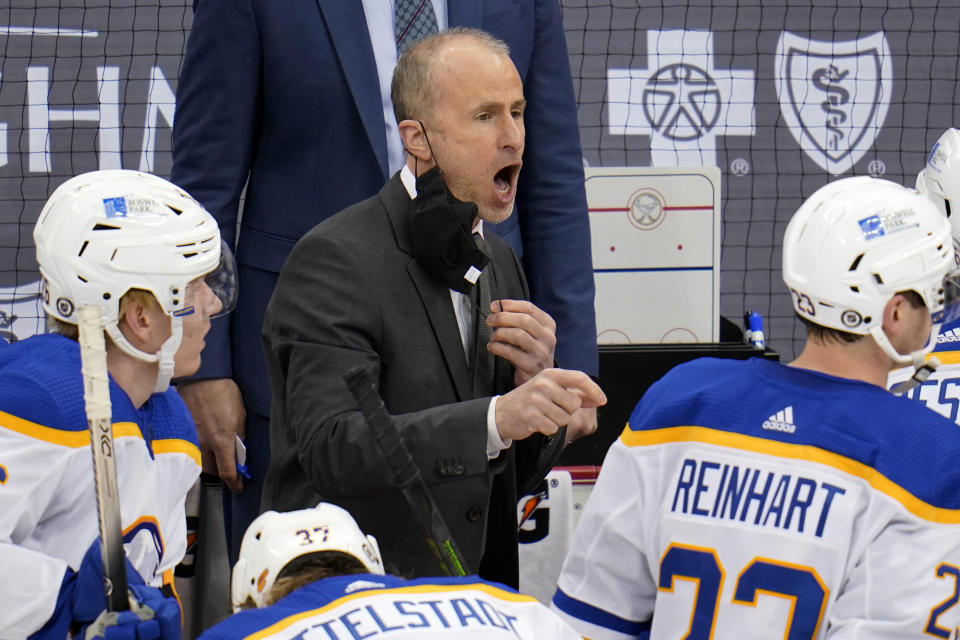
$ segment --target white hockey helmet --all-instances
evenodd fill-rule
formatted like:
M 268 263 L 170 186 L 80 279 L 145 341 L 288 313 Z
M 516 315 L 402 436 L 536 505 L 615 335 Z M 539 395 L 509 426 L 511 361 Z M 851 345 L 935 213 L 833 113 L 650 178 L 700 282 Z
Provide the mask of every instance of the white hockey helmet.
M 78 308 L 91 305 L 100 307 L 103 326 L 114 343 L 127 354 L 144 361 L 160 363 L 155 392 L 166 390 L 173 372 L 173 358 L 182 337 L 182 320 L 195 312 L 187 284 L 202 277 L 222 304 L 217 316 L 232 310 L 236 297 L 236 271 L 230 251 L 222 244 L 217 223 L 203 207 L 181 189 L 158 176 L 131 170 L 103 170 L 78 175 L 59 186 L 45 203 L 33 231 L 41 279 L 43 307 L 51 317 L 76 325 Z M 133 288 L 150 291 L 171 320 L 171 336 L 156 354 L 145 353 L 132 346 L 117 328 L 120 297 Z
M 960 132 L 955 128 L 949 128 L 942 134 L 929 153 L 925 167 L 918 175 L 916 183 L 916 190 L 931 199 L 946 217 L 950 220 L 954 238 L 960 240 Z
M 936 344 L 930 338 L 925 348 L 911 354 L 898 354 L 882 331 L 882 312 L 889 299 L 898 292 L 913 290 L 923 299 L 935 326 L 948 321 L 957 310 L 955 302 L 955 260 L 949 222 L 930 201 L 914 191 L 889 181 L 864 176 L 840 179 L 821 188 L 805 201 L 788 224 L 783 241 L 783 279 L 790 289 L 796 313 L 816 325 L 860 335 L 871 335 L 888 356 L 898 363 L 919 365 Z
M 265 606 L 265 599 L 282 569 L 299 556 L 325 551 L 338 551 L 354 557 L 372 574 L 384 575 L 384 569 L 377 542 L 373 536 L 364 534 L 350 514 L 340 507 L 330 503 L 321 502 L 314 508 L 286 512 L 266 511 L 253 521 L 244 534 L 238 560 L 233 570 L 231 590 L 233 607 L 236 612 L 249 597 L 260 607 Z

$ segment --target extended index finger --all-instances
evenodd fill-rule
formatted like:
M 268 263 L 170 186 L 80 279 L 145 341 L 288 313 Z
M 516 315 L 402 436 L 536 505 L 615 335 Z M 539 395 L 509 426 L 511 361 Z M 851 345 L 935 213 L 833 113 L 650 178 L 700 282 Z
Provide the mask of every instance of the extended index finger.
M 601 388 L 586 374 L 577 370 L 555 369 L 545 369 L 539 375 L 547 375 L 558 384 L 568 389 L 579 391 L 582 398 L 582 407 L 591 408 L 606 405 L 607 397 Z

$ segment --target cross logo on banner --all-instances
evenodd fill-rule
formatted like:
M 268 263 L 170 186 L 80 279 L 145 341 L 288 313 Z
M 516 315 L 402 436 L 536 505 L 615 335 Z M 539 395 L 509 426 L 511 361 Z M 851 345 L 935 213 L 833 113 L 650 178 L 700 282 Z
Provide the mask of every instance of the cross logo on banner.
M 724 70 L 714 68 L 712 31 L 648 30 L 648 69 L 607 69 L 608 129 L 612 135 L 649 135 L 652 166 L 716 166 L 717 135 L 753 136 L 755 131 L 754 76 L 753 70 Z

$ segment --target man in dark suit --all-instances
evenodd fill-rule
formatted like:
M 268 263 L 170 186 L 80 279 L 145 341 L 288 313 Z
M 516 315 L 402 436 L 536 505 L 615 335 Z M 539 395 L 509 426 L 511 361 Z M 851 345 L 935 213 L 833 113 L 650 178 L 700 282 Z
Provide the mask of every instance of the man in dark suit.
M 172 180 L 194 195 L 219 221 L 225 239 L 236 242 L 241 292 L 236 313 L 211 331 L 197 382 L 179 387 L 197 421 L 206 470 L 218 474 L 237 494 L 227 501 L 227 527 L 234 558 L 247 525 L 259 512 L 259 491 L 268 460 L 269 387 L 260 341 L 263 314 L 281 267 L 295 242 L 317 223 L 341 209 L 373 195 L 404 162 L 388 97 L 393 33 L 378 35 L 382 11 L 393 11 L 387 0 L 205 0 L 198 2 L 177 91 L 177 109 L 174 127 Z M 593 310 L 594 289 L 579 134 L 559 0 L 433 0 L 440 26 L 477 26 L 505 40 L 525 86 L 527 143 L 515 214 L 494 229 L 521 257 L 534 301 L 557 321 L 557 361 L 562 366 L 597 374 L 596 332 Z M 246 433 L 250 478 L 241 482 L 234 465 L 234 435 Z M 588 433 L 596 428 L 596 416 L 586 413 L 570 432 Z M 246 185 L 242 218 L 237 206 Z
M 361 526 L 380 540 L 386 562 L 402 575 L 437 575 L 440 570 L 341 376 L 360 364 L 371 372 L 386 405 L 470 567 L 487 579 L 518 585 L 516 498 L 539 482 L 562 451 L 564 428 L 574 414 L 606 401 L 600 388 L 581 371 L 554 369 L 555 324 L 548 315 L 526 299 L 528 292 L 522 268 L 507 243 L 482 228 L 511 216 L 524 151 L 524 95 L 520 79 L 503 43 L 478 30 L 453 29 L 420 41 L 402 55 L 394 75 L 392 93 L 400 134 L 408 154 L 406 165 L 377 194 L 318 225 L 298 242 L 282 270 L 265 316 L 264 339 L 272 393 L 271 464 L 264 490 L 264 507 L 284 511 L 329 500 L 352 512 Z M 489 286 L 491 304 L 474 315 L 460 278 L 475 279 L 477 260 L 456 265 L 449 248 L 463 241 L 466 254 L 474 247 L 470 229 L 486 237 L 487 264 L 476 287 Z M 485 381 L 477 374 L 490 353 L 493 366 Z M 483 341 L 482 324 L 494 330 L 488 342 Z

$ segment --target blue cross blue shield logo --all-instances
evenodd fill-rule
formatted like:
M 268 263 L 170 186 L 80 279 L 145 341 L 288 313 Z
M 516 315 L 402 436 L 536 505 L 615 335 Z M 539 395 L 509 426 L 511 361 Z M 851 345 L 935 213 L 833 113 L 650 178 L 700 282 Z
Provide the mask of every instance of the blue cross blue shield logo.
M 775 61 L 776 83 L 782 114 L 792 134 L 808 157 L 832 175 L 839 175 L 851 170 L 856 162 L 872 147 L 886 117 L 892 92 L 892 56 L 885 35 L 880 32 L 852 41 L 815 41 L 784 31 L 778 43 Z

